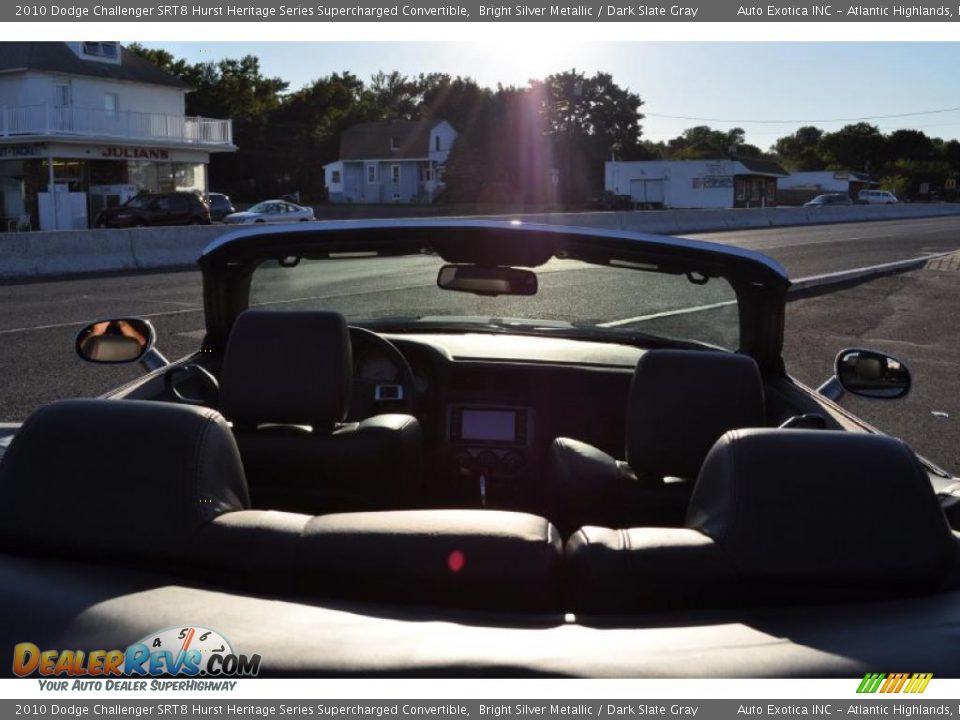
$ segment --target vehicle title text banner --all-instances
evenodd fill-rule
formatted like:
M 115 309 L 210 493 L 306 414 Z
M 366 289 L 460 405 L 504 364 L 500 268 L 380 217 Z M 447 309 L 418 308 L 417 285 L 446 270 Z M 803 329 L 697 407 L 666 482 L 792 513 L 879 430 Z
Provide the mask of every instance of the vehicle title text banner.
M 810 717 L 839 718 L 868 715 L 892 718 L 931 717 L 956 717 L 960 712 L 960 701 L 885 696 L 861 697 L 818 701 L 804 700 L 676 700 L 596 700 L 429 700 L 252 700 L 227 696 L 221 699 L 194 698 L 187 696 L 159 699 L 82 699 L 72 692 L 55 699 L 0 700 L 0 717 L 99 717 L 152 718 L 156 717 L 195 718 L 308 717 L 341 720 L 348 718 L 432 718 L 442 720 L 539 718 L 545 720 L 583 720 L 587 718 L 646 718 L 652 720 L 695 718 L 703 720 L 733 720 L 747 716 L 758 718 Z M 189 681 L 169 679 L 156 682 L 184 683 Z
M 0 21 L 5 22 L 132 22 L 203 22 L 284 22 L 423 22 L 427 21 L 504 22 L 810 22 L 830 23 L 848 22 L 923 22 L 956 21 L 960 18 L 959 1 L 916 0 L 912 2 L 841 3 L 837 2 L 778 2 L 770 4 L 750 4 L 733 0 L 703 0 L 681 4 L 659 4 L 613 0 L 602 2 L 552 2 L 541 0 L 525 0 L 519 3 L 470 0 L 326 0 L 318 3 L 305 0 L 190 0 L 182 4 L 174 4 L 169 0 L 65 0 L 58 2 L 40 1 L 29 4 L 1 4 Z

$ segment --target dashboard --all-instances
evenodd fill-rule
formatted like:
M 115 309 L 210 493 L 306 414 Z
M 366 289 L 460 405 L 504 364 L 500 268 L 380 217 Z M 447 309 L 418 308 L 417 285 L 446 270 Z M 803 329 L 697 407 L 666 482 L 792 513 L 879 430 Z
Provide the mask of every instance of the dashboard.
M 444 506 L 535 510 L 543 500 L 540 489 L 549 446 L 556 437 L 569 436 L 588 442 L 616 456 L 622 455 L 627 393 L 633 370 L 644 350 L 624 345 L 528 336 L 471 333 L 463 334 L 384 334 L 410 364 L 414 379 L 415 411 L 423 429 L 427 456 L 424 491 L 428 503 Z M 369 383 L 397 383 L 403 374 L 396 361 L 370 344 L 355 352 L 354 362 L 357 379 Z

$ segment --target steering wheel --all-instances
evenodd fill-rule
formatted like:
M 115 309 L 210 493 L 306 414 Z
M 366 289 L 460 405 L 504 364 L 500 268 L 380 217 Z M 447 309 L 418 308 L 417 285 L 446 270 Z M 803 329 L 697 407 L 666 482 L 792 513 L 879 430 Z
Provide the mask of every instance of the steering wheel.
M 415 396 L 416 386 L 413 371 L 408 361 L 392 342 L 367 329 L 351 326 L 349 331 L 354 360 L 364 355 L 379 355 L 387 358 L 398 371 L 398 377 L 389 383 L 385 383 L 359 377 L 354 373 L 348 420 L 355 421 L 386 413 L 415 414 Z

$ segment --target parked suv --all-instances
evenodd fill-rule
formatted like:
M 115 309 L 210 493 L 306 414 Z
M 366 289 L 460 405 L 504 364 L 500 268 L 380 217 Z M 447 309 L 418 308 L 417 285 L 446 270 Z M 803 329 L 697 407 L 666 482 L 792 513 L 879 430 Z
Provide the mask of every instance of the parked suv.
M 230 197 L 224 194 L 211 192 L 207 194 L 206 198 L 210 213 L 211 220 L 216 221 L 221 221 L 228 215 L 237 211 L 232 203 Z
M 165 225 L 209 224 L 211 221 L 209 207 L 197 193 L 182 191 L 161 193 L 143 193 L 130 199 L 122 206 L 106 209 L 97 215 L 94 225 L 98 228 L 109 228 Z
M 860 190 L 858 197 L 859 203 L 876 204 L 895 204 L 899 202 L 896 196 L 891 192 L 883 190 Z

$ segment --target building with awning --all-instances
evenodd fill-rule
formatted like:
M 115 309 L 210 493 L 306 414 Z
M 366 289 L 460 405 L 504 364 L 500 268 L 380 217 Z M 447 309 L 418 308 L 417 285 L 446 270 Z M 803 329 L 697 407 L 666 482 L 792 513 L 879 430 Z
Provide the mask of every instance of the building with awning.
M 84 229 L 102 208 L 118 205 L 139 192 L 184 190 L 205 193 L 208 189 L 208 165 L 211 152 L 234 152 L 231 120 L 185 115 L 185 96 L 191 90 L 184 82 L 115 42 L 6 42 L 0 43 L 0 210 L 4 224 L 0 229 Z
M 654 161 L 609 161 L 605 163 L 605 189 L 615 195 L 628 196 L 636 208 L 683 208 L 704 209 L 768 207 L 777 205 L 778 181 L 790 174 L 775 161 L 750 158 L 729 159 Z

